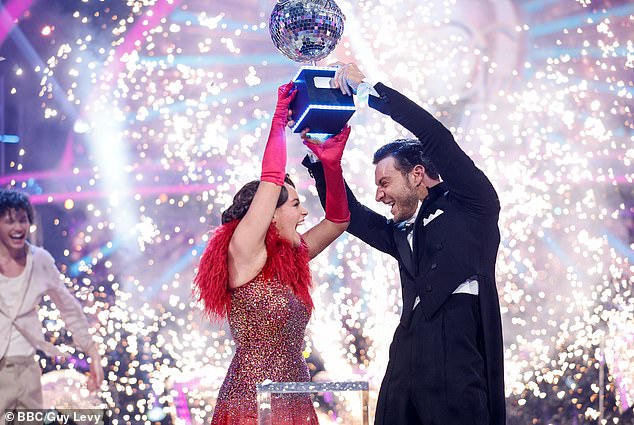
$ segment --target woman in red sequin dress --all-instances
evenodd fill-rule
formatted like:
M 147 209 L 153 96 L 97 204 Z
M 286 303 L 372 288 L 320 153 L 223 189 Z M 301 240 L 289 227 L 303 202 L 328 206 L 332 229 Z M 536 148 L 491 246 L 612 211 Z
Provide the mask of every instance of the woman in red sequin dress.
M 320 145 L 305 141 L 307 145 L 322 162 L 327 173 L 326 218 L 301 236 L 296 230 L 307 214 L 292 183 L 286 174 L 286 146 L 285 131 L 288 121 L 288 107 L 295 94 L 293 83 L 279 87 L 277 104 L 263 157 L 261 179 L 246 184 L 236 194 L 231 205 L 222 215 L 222 225 L 215 230 L 201 259 L 195 282 L 196 295 L 211 318 L 227 318 L 236 347 L 236 351 L 218 396 L 211 424 L 255 425 L 257 421 L 256 385 L 268 379 L 275 382 L 302 382 L 311 380 L 303 354 L 304 334 L 313 306 L 310 292 L 311 280 L 308 262 L 345 231 L 350 220 L 340 161 L 351 128 L 346 128 Z M 309 396 L 300 394 L 274 396 L 271 402 L 275 425 L 294 425 L 318 424 L 317 418 Z

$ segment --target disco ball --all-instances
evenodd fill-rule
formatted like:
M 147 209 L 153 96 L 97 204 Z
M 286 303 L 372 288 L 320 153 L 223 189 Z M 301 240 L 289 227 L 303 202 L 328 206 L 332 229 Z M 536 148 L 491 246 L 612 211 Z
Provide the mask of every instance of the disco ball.
M 320 60 L 328 55 L 335 48 L 343 33 L 345 17 L 341 10 L 333 0 L 282 0 L 277 2 L 270 16 L 269 27 L 271 38 L 277 49 L 287 57 L 297 62 L 308 62 Z

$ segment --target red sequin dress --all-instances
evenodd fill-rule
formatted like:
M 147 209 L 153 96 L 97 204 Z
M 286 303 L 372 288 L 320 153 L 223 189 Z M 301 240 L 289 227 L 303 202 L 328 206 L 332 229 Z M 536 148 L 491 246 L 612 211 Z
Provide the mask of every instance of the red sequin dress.
M 256 385 L 268 379 L 274 382 L 299 382 L 310 381 L 308 368 L 302 353 L 304 346 L 304 335 L 312 307 L 309 291 L 310 275 L 306 245 L 294 247 L 280 238 L 272 225 L 266 238 L 268 259 L 265 267 L 253 280 L 234 290 L 226 290 L 226 273 L 222 268 L 213 270 L 213 265 L 226 264 L 226 247 L 237 223 L 229 223 L 222 226 L 215 234 L 203 255 L 196 280 L 200 298 L 211 315 L 219 316 L 226 310 L 236 351 L 219 392 L 211 425 L 257 425 Z M 274 425 L 308 425 L 319 424 L 309 396 L 304 394 L 273 394 L 271 408 Z M 218 278 L 224 287 L 224 294 L 217 290 Z

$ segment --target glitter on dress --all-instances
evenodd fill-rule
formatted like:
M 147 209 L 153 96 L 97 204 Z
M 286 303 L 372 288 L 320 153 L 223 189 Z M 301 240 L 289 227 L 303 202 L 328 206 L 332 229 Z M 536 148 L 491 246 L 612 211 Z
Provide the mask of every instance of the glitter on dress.
M 226 276 L 226 255 L 229 241 L 238 223 L 230 222 L 218 228 L 201 259 L 201 266 L 195 282 L 198 297 L 203 303 L 207 312 L 218 318 L 217 312 L 228 311 L 230 330 L 236 346 L 236 351 L 218 395 L 212 425 L 257 425 L 256 384 L 268 379 L 274 382 L 310 382 L 309 370 L 303 356 L 304 336 L 312 308 L 312 300 L 305 301 L 304 296 L 309 295 L 310 277 L 306 244 L 296 247 L 279 237 L 274 226 L 270 227 L 266 237 L 267 261 L 262 271 L 251 281 L 233 290 L 228 290 Z M 319 424 L 310 397 L 306 394 L 272 395 L 273 425 L 308 425 Z M 225 290 L 229 297 L 219 295 L 218 286 Z

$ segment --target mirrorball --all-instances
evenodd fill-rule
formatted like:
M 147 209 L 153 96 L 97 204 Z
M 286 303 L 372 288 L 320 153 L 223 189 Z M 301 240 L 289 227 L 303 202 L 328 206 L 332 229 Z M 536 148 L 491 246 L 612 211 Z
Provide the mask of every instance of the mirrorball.
M 332 0 L 283 0 L 277 2 L 270 16 L 269 27 L 271 38 L 277 49 L 287 57 L 297 62 L 310 62 L 319 60 L 327 56 L 335 48 L 343 33 L 345 17 L 338 5 Z

